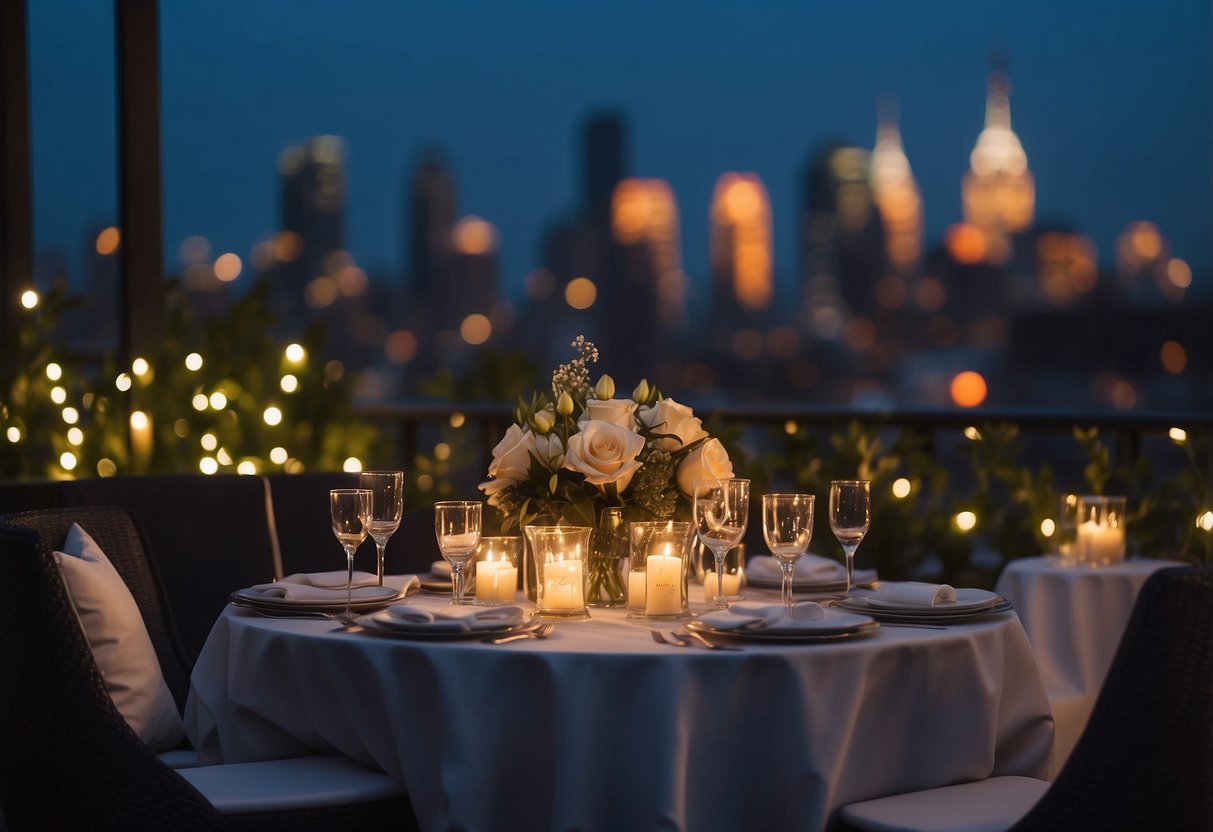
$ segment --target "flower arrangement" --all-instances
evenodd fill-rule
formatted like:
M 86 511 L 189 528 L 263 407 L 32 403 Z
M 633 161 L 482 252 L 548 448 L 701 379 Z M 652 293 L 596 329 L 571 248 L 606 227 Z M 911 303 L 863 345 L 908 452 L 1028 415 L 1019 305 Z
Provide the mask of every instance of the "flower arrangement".
M 567 524 L 596 527 L 603 508 L 621 506 L 627 520 L 662 519 L 689 515 L 693 480 L 733 476 L 729 455 L 719 440 L 710 436 L 689 407 L 667 397 L 643 379 L 628 399 L 615 398 L 615 382 L 605 373 L 591 385 L 589 365 L 599 360 L 596 346 L 579 335 L 572 343 L 578 357 L 554 370 L 550 397 L 537 391 L 529 402 L 520 399 L 514 422 L 493 450 L 487 481 L 481 485 L 489 504 L 501 512 L 503 532 L 533 524 Z M 611 595 L 612 587 L 603 585 L 591 564 L 591 598 L 600 590 Z

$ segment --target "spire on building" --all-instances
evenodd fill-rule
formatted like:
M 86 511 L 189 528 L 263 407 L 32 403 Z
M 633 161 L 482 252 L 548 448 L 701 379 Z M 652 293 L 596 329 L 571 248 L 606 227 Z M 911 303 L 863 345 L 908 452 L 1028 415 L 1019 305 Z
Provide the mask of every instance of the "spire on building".
M 890 95 L 881 99 L 878 111 L 878 127 L 876 141 L 870 160 L 871 170 L 870 176 L 873 196 L 881 215 L 885 231 L 887 256 L 893 270 L 902 273 L 912 272 L 921 257 L 923 226 L 923 210 L 919 189 L 903 147 L 898 121 L 897 101 Z

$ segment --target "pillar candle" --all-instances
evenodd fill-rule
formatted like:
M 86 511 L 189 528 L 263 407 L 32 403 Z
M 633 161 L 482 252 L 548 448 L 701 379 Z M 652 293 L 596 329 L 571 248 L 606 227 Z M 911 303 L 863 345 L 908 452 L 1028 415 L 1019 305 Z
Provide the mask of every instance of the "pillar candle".
M 725 596 L 735 596 L 740 593 L 741 585 L 741 574 L 725 572 L 723 576 L 723 586 Z M 706 601 L 713 601 L 717 594 L 717 576 L 714 570 L 704 574 L 704 592 Z
M 1123 528 L 1116 526 L 1103 526 L 1092 519 L 1078 525 L 1075 549 L 1078 560 L 1089 565 L 1097 565 L 1115 563 L 1123 560 L 1125 540 Z
M 681 570 L 682 560 L 676 556 L 660 555 L 650 555 L 646 560 L 646 596 L 645 609 L 646 615 L 677 615 L 682 611 L 681 598 Z
M 582 566 L 580 559 L 547 563 L 543 567 L 544 594 L 542 608 L 552 610 L 576 610 L 585 608 Z
M 476 566 L 476 597 L 478 601 L 505 603 L 511 602 L 515 599 L 517 580 L 517 569 L 507 561 L 479 561 Z
M 628 594 L 628 608 L 634 610 L 644 610 L 646 607 L 646 573 L 641 570 L 634 570 L 629 573 Z

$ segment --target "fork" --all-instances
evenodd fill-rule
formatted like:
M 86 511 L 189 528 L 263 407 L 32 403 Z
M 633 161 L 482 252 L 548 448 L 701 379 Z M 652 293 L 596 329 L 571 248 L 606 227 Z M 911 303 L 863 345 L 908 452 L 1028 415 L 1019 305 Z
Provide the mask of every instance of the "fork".
M 654 641 L 660 644 L 681 647 L 685 647 L 690 646 L 688 642 L 671 632 L 669 640 L 659 631 L 654 629 L 650 632 Z
M 489 644 L 503 644 L 518 640 L 528 639 L 526 638 L 544 639 L 548 637 L 554 632 L 555 625 L 549 622 L 540 625 L 535 629 L 502 637 L 482 639 L 482 642 Z
M 672 632 L 671 636 L 676 638 L 685 636 L 693 639 L 707 649 L 712 650 L 741 651 L 743 648 L 720 645 L 709 640 L 701 634 L 692 630 L 684 630 L 680 632 Z

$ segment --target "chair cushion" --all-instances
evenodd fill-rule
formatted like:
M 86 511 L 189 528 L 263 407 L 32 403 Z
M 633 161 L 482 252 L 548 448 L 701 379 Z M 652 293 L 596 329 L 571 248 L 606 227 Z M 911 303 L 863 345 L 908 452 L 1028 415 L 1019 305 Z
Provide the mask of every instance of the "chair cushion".
M 154 751 L 168 750 L 178 745 L 183 737 L 183 725 L 170 691 L 165 683 L 159 663 L 139 609 L 126 585 L 100 547 L 78 524 L 72 523 L 61 551 L 55 551 L 54 556 L 94 658 L 116 707 L 139 737 Z
M 404 794 L 403 788 L 388 775 L 370 770 L 346 758 L 312 756 L 272 761 L 205 766 L 179 770 L 179 774 L 190 782 L 223 814 L 243 814 L 352 805 L 390 799 Z
M 1047 781 L 1018 776 L 1003 776 L 990 779 L 875 799 L 844 806 L 839 813 L 839 818 L 854 827 L 872 832 L 1005 832 L 1030 810 L 1049 788 Z

